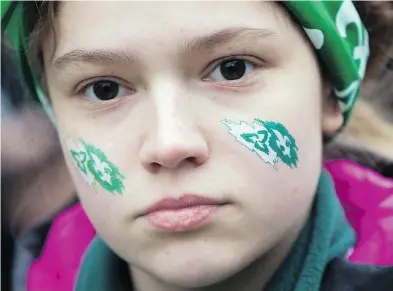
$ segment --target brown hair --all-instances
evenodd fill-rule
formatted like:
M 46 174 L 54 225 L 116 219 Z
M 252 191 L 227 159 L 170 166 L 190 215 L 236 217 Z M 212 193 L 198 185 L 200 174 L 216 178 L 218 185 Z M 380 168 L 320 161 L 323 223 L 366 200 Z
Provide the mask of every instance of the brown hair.
M 32 21 L 32 25 L 33 29 L 29 36 L 29 59 L 31 63 L 38 72 L 41 73 L 43 72 L 43 53 L 42 48 L 43 44 L 50 32 L 55 33 L 55 17 L 60 7 L 61 1 L 31 1 L 36 5 L 26 8 L 25 11 L 27 13 L 34 14 L 35 16 Z M 31 13 L 32 9 L 34 10 L 34 13 Z
M 383 171 L 383 167 L 393 163 L 393 151 L 392 153 L 393 142 L 393 70 L 385 68 L 382 72 L 379 79 L 372 79 L 365 83 L 359 100 L 355 106 L 354 110 L 348 124 L 342 133 L 333 140 L 325 149 L 325 159 L 349 158 L 359 163 L 372 168 L 378 171 Z
M 366 166 L 373 168 L 378 171 L 383 172 L 383 168 L 393 163 L 393 87 L 393 43 L 383 48 L 383 53 L 388 59 L 386 63 L 381 66 L 374 78 L 368 78 L 363 85 L 359 100 L 355 106 L 352 116 L 344 131 L 331 142 L 325 149 L 325 159 L 348 158 Z M 391 30 L 387 34 L 393 42 L 393 23 L 390 23 Z M 393 15 L 393 11 L 385 12 L 390 14 L 390 22 Z

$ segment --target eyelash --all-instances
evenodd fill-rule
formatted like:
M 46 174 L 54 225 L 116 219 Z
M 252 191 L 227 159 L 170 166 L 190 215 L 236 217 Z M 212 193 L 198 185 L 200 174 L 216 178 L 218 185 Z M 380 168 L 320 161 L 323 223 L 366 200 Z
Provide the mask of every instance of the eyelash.
M 84 93 L 87 89 L 88 87 L 93 85 L 96 83 L 104 81 L 112 81 L 119 84 L 121 86 L 125 86 L 123 87 L 131 88 L 129 90 L 134 92 L 135 90 L 128 84 L 129 85 L 125 85 L 127 82 L 117 77 L 103 76 L 101 77 L 97 77 L 80 82 L 76 87 L 77 88 L 75 91 L 75 95 L 80 95 Z
M 239 60 L 251 63 L 257 69 L 265 66 L 265 61 L 261 59 L 257 58 L 253 56 L 245 56 L 233 55 L 217 59 L 209 63 L 203 71 L 202 76 L 202 81 L 209 81 L 208 77 L 214 70 L 218 65 L 227 61 L 235 60 Z M 83 81 L 77 85 L 77 89 L 75 91 L 75 95 L 84 95 L 89 86 L 91 86 L 98 82 L 103 81 L 111 81 L 115 82 L 119 84 L 119 86 L 123 86 L 130 89 L 130 91 L 135 92 L 135 90 L 129 87 L 131 85 L 125 85 L 126 82 L 123 80 L 118 78 L 106 76 L 101 76 L 103 77 L 98 77 L 91 79 Z M 227 83 L 235 83 L 240 80 L 235 80 L 233 81 L 227 81 Z
M 257 69 L 265 66 L 266 62 L 262 59 L 258 58 L 254 56 L 242 55 L 234 55 L 230 56 L 217 59 L 211 62 L 207 65 L 205 70 L 203 72 L 202 76 L 205 76 L 201 79 L 206 79 L 207 81 L 207 76 L 212 73 L 215 68 L 221 63 L 228 61 L 234 60 L 238 60 L 248 62 L 255 66 Z

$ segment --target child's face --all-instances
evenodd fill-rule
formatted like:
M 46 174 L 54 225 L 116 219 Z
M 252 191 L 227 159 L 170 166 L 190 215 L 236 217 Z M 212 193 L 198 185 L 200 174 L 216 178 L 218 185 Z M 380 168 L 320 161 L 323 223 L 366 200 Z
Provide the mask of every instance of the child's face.
M 325 117 L 322 113 L 323 87 L 317 61 L 312 49 L 299 28 L 289 21 L 286 12 L 276 3 L 240 2 L 85 2 L 63 2 L 56 23 L 56 50 L 47 42 L 45 49 L 46 80 L 57 119 L 59 132 L 69 167 L 75 181 L 82 204 L 98 232 L 116 253 L 132 265 L 174 284 L 194 286 L 209 284 L 226 278 L 242 269 L 252 261 L 277 247 L 288 248 L 306 219 L 315 191 L 321 168 L 321 139 Z M 236 140 L 221 121 L 226 119 L 251 123 L 254 118 L 282 123 L 297 142 L 298 167 L 290 167 L 282 162 L 276 163 L 278 171 L 254 152 Z M 196 194 L 228 203 L 215 209 L 203 224 L 191 231 L 164 231 L 149 223 L 143 213 L 148 207 L 166 197 L 179 197 L 185 194 Z M 85 182 L 79 169 L 75 166 L 67 144 L 68 138 L 77 141 L 81 139 L 99 149 L 118 168 L 122 193 L 106 190 L 97 183 L 94 187 Z M 83 90 L 85 82 L 105 80 Z

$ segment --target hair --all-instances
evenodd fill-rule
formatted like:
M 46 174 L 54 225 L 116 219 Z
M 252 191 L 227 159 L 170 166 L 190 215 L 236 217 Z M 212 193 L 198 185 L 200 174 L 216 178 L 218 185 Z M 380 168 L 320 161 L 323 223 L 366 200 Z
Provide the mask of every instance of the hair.
M 335 138 L 325 149 L 325 159 L 348 158 L 366 166 L 370 167 L 388 176 L 392 176 L 392 171 L 386 172 L 386 168 L 393 166 L 393 154 L 392 150 L 393 140 L 393 44 L 387 50 L 387 54 L 390 58 L 378 73 L 376 77 L 366 80 L 362 88 L 361 94 L 347 126 L 342 133 Z
M 351 148 L 363 149 L 380 155 L 385 156 L 390 154 L 389 158 L 393 161 L 393 157 L 389 150 L 385 150 L 389 144 L 392 145 L 393 127 L 393 118 L 390 122 L 385 118 L 376 112 L 378 107 L 386 109 L 386 105 L 390 104 L 390 109 L 386 116 L 391 116 L 393 109 L 393 71 L 391 70 L 393 53 L 393 3 L 389 1 L 353 1 L 369 34 L 370 46 L 370 55 L 365 78 L 358 103 L 355 107 L 352 117 L 346 129 L 336 140 L 336 143 L 332 146 L 342 145 Z M 33 8 L 36 12 L 33 21 L 33 29 L 29 39 L 30 57 L 33 66 L 39 73 L 43 73 L 42 46 L 51 29 L 55 36 L 55 28 L 54 24 L 57 13 L 60 11 L 60 1 L 33 1 Z M 45 81 L 42 86 L 45 88 Z
M 374 169 L 384 174 L 386 167 L 393 166 L 393 152 L 392 152 L 393 138 L 393 71 L 386 68 L 382 77 L 378 80 L 373 80 L 364 84 L 364 89 L 355 107 L 348 124 L 342 133 L 335 138 L 325 149 L 325 159 L 347 158 Z

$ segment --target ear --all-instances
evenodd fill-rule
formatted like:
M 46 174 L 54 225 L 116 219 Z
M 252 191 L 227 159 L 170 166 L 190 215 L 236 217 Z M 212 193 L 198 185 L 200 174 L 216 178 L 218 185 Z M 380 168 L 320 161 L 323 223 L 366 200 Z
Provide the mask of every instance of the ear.
M 343 115 L 339 109 L 339 105 L 335 96 L 334 95 L 333 91 L 329 85 L 327 90 L 325 90 L 326 94 L 324 94 L 322 105 L 323 106 L 322 111 L 322 131 L 324 135 L 330 135 L 335 133 L 343 124 L 344 120 Z

